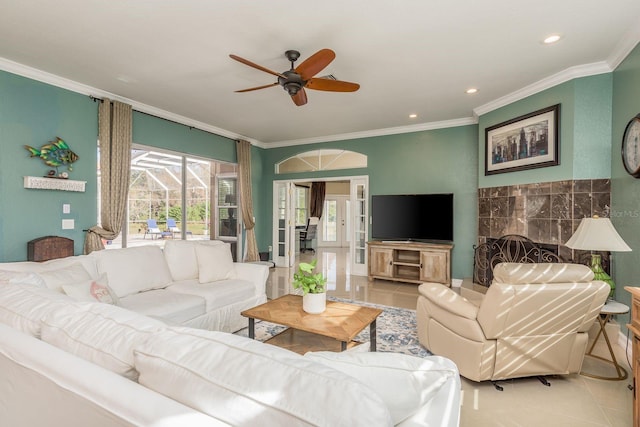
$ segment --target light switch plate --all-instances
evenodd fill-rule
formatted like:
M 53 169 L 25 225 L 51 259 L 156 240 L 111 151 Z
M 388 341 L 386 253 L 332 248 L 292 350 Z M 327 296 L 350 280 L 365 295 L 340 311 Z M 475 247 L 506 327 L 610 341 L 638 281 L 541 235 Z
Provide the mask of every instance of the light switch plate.
M 74 229 L 75 227 L 74 219 L 63 219 L 62 222 L 62 229 Z
M 63 204 L 63 214 L 69 214 L 71 211 L 70 204 Z

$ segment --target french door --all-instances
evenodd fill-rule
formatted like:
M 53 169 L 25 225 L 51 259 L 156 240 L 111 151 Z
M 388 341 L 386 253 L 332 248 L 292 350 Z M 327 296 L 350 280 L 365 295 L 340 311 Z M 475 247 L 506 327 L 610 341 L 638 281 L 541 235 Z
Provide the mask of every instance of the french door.
M 367 276 L 367 249 L 366 244 L 368 237 L 368 176 L 334 178 L 338 180 L 350 180 L 350 195 L 344 201 L 343 215 L 345 232 L 344 244 L 349 247 L 349 258 L 351 274 L 363 276 Z M 294 181 L 273 181 L 273 231 L 272 242 L 273 260 L 278 267 L 291 267 L 295 264 L 296 246 L 295 213 L 294 194 Z M 338 222 L 337 215 L 335 219 L 328 220 L 328 227 L 335 223 L 337 237 L 337 229 L 342 226 L 342 221 Z
M 368 177 L 352 178 L 350 184 L 350 206 L 351 228 L 350 237 L 351 273 L 354 275 L 363 276 L 367 276 L 367 249 L 366 244 L 368 237 L 368 226 L 369 222 L 368 205 Z
M 320 222 L 319 237 L 318 245 L 324 247 L 348 247 L 350 240 L 350 227 L 351 223 L 350 206 L 351 201 L 349 196 L 337 196 L 327 195 L 325 199 L 322 218 Z
M 274 208 L 273 223 L 273 236 L 272 241 L 273 261 L 277 267 L 293 267 L 295 260 L 296 237 L 295 228 L 295 206 L 293 202 L 294 192 L 294 186 L 293 182 L 274 182 L 273 193 L 273 204 Z

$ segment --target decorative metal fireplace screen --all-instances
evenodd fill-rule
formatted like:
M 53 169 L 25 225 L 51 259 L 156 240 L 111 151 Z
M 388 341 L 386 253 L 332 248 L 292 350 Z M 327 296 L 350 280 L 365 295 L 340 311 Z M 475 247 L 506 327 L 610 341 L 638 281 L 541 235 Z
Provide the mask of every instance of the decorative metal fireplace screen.
M 548 263 L 565 262 L 557 253 L 557 245 L 554 252 L 552 244 L 547 248 L 543 248 L 541 244 L 536 243 L 526 237 L 518 235 L 506 235 L 496 239 L 487 239 L 487 242 L 474 247 L 474 262 L 473 277 L 475 283 L 488 287 L 493 279 L 493 269 L 498 263 L 505 262 L 532 263 L 539 263 L 543 262 Z

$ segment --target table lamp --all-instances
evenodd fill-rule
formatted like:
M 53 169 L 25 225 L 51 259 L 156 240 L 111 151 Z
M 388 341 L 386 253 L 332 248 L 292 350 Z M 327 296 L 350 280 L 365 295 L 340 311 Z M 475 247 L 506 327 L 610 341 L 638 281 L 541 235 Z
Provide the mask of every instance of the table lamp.
M 583 218 L 578 228 L 565 245 L 573 249 L 595 251 L 626 252 L 632 250 L 624 241 L 617 232 L 614 227 L 609 218 L 601 218 L 596 215 L 592 218 Z M 591 268 L 594 273 L 594 279 L 603 281 L 609 284 L 611 288 L 610 297 L 612 297 L 615 289 L 615 284 L 611 278 L 603 269 L 601 263 L 601 254 L 591 253 Z

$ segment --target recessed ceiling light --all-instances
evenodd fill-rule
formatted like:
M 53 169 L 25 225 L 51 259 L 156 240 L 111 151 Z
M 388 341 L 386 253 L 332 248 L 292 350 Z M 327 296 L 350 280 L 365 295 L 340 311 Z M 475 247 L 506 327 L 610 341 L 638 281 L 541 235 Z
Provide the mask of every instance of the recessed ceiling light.
M 133 78 L 129 76 L 125 75 L 120 75 L 116 77 L 117 80 L 122 82 L 125 83 L 130 83 L 135 82 L 137 81 Z
M 560 40 L 561 36 L 556 34 L 552 35 L 551 35 L 545 38 L 543 41 L 546 44 L 552 44 Z
M 478 92 L 478 89 L 476 88 L 470 88 L 466 90 L 465 93 L 470 94 L 474 94 Z
M 417 116 L 417 114 L 411 114 L 410 113 L 409 118 L 416 118 Z

